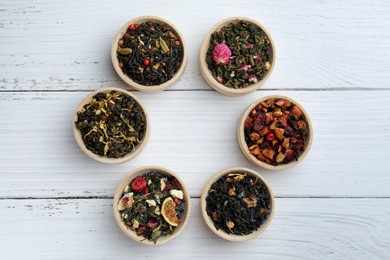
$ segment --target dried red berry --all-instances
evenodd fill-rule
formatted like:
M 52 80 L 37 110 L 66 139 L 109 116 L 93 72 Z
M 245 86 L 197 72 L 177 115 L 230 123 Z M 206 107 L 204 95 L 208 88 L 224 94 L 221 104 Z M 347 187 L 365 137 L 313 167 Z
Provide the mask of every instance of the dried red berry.
M 133 24 L 132 23 L 129 27 L 130 30 L 135 30 L 135 25 Z
M 141 226 L 137 228 L 137 232 L 141 232 L 140 233 L 146 230 L 146 227 L 145 226 Z
M 180 46 L 181 45 L 180 41 L 176 40 L 175 43 L 176 46 Z
M 181 200 L 180 200 L 176 198 L 174 200 L 175 204 L 180 205 L 181 204 Z
M 273 132 L 269 132 L 266 137 L 266 138 L 268 141 L 272 141 L 275 140 L 275 136 Z
M 265 124 L 265 115 L 262 113 L 257 113 L 255 116 L 253 123 L 253 130 L 255 131 L 259 131 L 264 128 Z
M 294 155 L 294 151 L 290 149 L 287 149 L 285 153 L 285 157 L 290 160 L 293 159 Z
M 137 29 L 139 26 L 139 24 L 134 24 L 134 28 Z
M 143 63 L 146 67 L 147 66 L 150 64 L 150 60 L 146 59 L 143 61 Z
M 144 178 L 142 177 L 138 177 L 134 179 L 131 185 L 132 190 L 136 192 L 141 192 L 139 191 L 145 190 L 146 186 L 146 182 Z

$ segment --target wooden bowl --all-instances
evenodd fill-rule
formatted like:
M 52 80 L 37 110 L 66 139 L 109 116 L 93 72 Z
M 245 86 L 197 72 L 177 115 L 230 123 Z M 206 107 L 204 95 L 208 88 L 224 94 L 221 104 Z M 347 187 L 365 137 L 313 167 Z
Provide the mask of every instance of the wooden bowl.
M 119 88 L 111 87 L 105 87 L 107 88 L 102 88 L 95 91 L 89 94 L 81 101 L 76 110 L 73 117 L 73 133 L 76 141 L 80 147 L 87 155 L 93 159 L 103 163 L 111 164 L 118 163 L 122 163 L 127 161 L 133 158 L 139 154 L 145 147 L 149 139 L 150 133 L 150 122 L 148 114 L 144 106 L 141 102 L 136 96 L 129 92 L 125 90 Z M 115 91 L 131 97 L 135 99 L 141 107 L 145 114 L 146 120 L 146 131 L 143 139 L 133 152 L 130 153 L 123 157 L 119 158 L 109 158 L 104 156 L 98 155 L 87 149 L 82 138 L 80 130 L 76 128 L 75 123 L 77 120 L 77 112 L 81 111 L 84 105 L 90 102 L 95 95 L 99 93 L 105 93 Z
M 221 93 L 225 95 L 232 96 L 239 96 L 250 93 L 254 91 L 264 84 L 272 72 L 275 65 L 275 58 L 276 56 L 275 45 L 269 33 L 266 28 L 256 21 L 245 17 L 232 17 L 223 20 L 216 24 L 207 34 L 201 46 L 199 59 L 200 67 L 201 72 L 205 80 L 212 88 Z M 269 39 L 271 43 L 272 49 L 270 53 L 270 58 L 271 66 L 269 70 L 262 79 L 255 83 L 245 88 L 239 89 L 235 89 L 229 88 L 222 84 L 217 82 L 217 81 L 213 76 L 211 72 L 208 68 L 206 61 L 206 56 L 209 45 L 211 34 L 219 30 L 223 27 L 231 23 L 236 23 L 242 20 L 247 21 L 257 26 L 266 34 Z
M 289 168 L 301 162 L 308 153 L 311 147 L 313 139 L 313 130 L 311 121 L 308 114 L 304 108 L 296 101 L 288 97 L 279 95 L 270 95 L 257 100 L 250 105 L 245 111 L 238 124 L 237 133 L 238 142 L 241 149 L 246 158 L 250 161 L 255 165 L 264 169 L 273 170 L 281 170 Z M 304 152 L 299 156 L 297 161 L 292 161 L 286 164 L 282 164 L 275 166 L 261 161 L 249 152 L 248 146 L 245 140 L 244 128 L 244 124 L 247 117 L 253 108 L 257 106 L 261 102 L 271 98 L 277 98 L 284 99 L 288 100 L 300 108 L 307 121 L 308 125 L 309 132 L 309 136 Z
M 130 238 L 137 242 L 148 245 L 161 245 L 166 243 L 177 237 L 183 230 L 187 224 L 190 216 L 191 206 L 191 201 L 189 193 L 182 180 L 175 174 L 169 170 L 162 167 L 156 166 L 148 166 L 146 167 L 138 168 L 122 179 L 122 180 L 115 191 L 113 202 L 113 208 L 115 219 L 119 226 L 122 231 Z M 154 242 L 149 240 L 142 236 L 138 236 L 135 231 L 132 231 L 122 220 L 121 215 L 118 209 L 118 204 L 119 200 L 122 196 L 123 191 L 126 186 L 134 179 L 138 176 L 142 175 L 153 170 L 158 171 L 174 177 L 178 180 L 182 187 L 182 190 L 184 194 L 185 206 L 185 211 L 181 218 L 181 222 L 176 228 L 172 234 L 168 236 L 163 236 L 158 239 L 155 244 Z
M 111 57 L 114 68 L 119 77 L 130 87 L 137 90 L 150 93 L 153 92 L 158 92 L 168 88 L 174 84 L 180 78 L 184 71 L 187 64 L 187 48 L 185 43 L 184 38 L 179 30 L 172 24 L 166 20 L 162 18 L 154 16 L 142 16 L 133 19 L 123 25 L 115 36 L 112 44 L 111 53 Z M 119 66 L 119 62 L 117 56 L 118 41 L 122 38 L 130 24 L 141 23 L 146 22 L 151 21 L 154 23 L 166 24 L 174 31 L 176 35 L 180 40 L 183 47 L 183 60 L 180 68 L 174 76 L 174 77 L 164 83 L 159 85 L 149 86 L 142 85 L 135 82 L 129 77 L 125 74 Z
M 254 171 L 250 169 L 246 168 L 237 167 L 235 168 L 231 168 L 225 169 L 212 176 L 205 186 L 201 195 L 200 203 L 201 213 L 208 227 L 217 235 L 222 238 L 230 241 L 237 242 L 253 239 L 257 237 L 264 232 L 271 222 L 274 214 L 275 208 L 275 202 L 273 193 L 269 185 L 261 175 Z M 270 214 L 267 219 L 265 223 L 261 225 L 259 229 L 249 234 L 244 236 L 240 235 L 229 234 L 221 229 L 217 230 L 212 219 L 208 215 L 206 211 L 206 199 L 208 195 L 209 190 L 214 182 L 223 176 L 232 172 L 241 172 L 258 178 L 261 180 L 268 190 L 271 198 L 271 205 Z

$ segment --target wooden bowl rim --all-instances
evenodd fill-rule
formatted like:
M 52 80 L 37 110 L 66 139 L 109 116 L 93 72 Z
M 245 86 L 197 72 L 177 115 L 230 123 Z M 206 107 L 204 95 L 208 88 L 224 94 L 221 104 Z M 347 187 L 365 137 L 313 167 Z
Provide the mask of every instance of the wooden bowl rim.
M 122 163 L 132 159 L 138 155 L 145 147 L 149 139 L 151 129 L 150 124 L 150 120 L 147 111 L 145 107 L 140 100 L 140 99 L 133 94 L 127 91 L 120 88 L 112 87 L 106 87 L 104 88 L 98 89 L 84 97 L 77 107 L 74 113 L 73 118 L 73 133 L 76 141 L 79 146 L 83 152 L 93 159 L 100 162 L 108 164 Z M 87 149 L 83 140 L 81 134 L 80 130 L 74 125 L 77 120 L 77 113 L 82 109 L 85 104 L 89 103 L 93 96 L 99 93 L 106 93 L 112 91 L 116 91 L 133 98 L 136 100 L 142 109 L 145 115 L 146 121 L 146 131 L 143 139 L 134 151 L 121 158 L 109 158 L 104 156 L 98 155 Z
M 118 76 L 130 87 L 139 91 L 148 93 L 157 92 L 161 91 L 170 87 L 179 80 L 184 71 L 186 67 L 188 58 L 187 49 L 184 38 L 182 34 L 177 27 L 168 21 L 160 17 L 154 16 L 141 16 L 132 19 L 123 25 L 120 29 L 116 34 L 113 41 L 111 49 L 111 58 L 113 66 Z M 151 21 L 157 23 L 163 23 L 168 25 L 173 30 L 180 40 L 183 47 L 183 60 L 179 70 L 176 73 L 171 79 L 159 85 L 149 86 L 145 86 L 134 82 L 131 78 L 124 74 L 119 66 L 119 62 L 117 58 L 117 54 L 118 42 L 120 38 L 122 38 L 130 24 L 146 22 L 147 21 Z
M 247 168 L 241 167 L 235 167 L 222 170 L 212 176 L 207 183 L 204 188 L 202 192 L 200 202 L 201 206 L 200 207 L 203 218 L 210 230 L 218 236 L 226 240 L 234 242 L 239 242 L 253 239 L 257 237 L 265 231 L 270 224 L 273 218 L 275 209 L 275 201 L 273 192 L 270 186 L 264 178 L 257 172 L 253 170 Z M 214 223 L 211 219 L 207 214 L 206 209 L 206 198 L 211 185 L 215 182 L 221 177 L 231 172 L 243 172 L 259 178 L 267 188 L 270 194 L 271 200 L 271 211 L 266 223 L 261 226 L 258 230 L 244 236 L 229 234 L 222 230 L 221 229 L 217 230 L 214 225 Z
M 304 159 L 308 153 L 311 147 L 313 140 L 313 128 L 311 120 L 307 112 L 300 103 L 293 99 L 289 97 L 281 95 L 270 95 L 261 98 L 252 103 L 244 112 L 242 116 L 239 121 L 237 129 L 237 137 L 240 148 L 245 157 L 255 165 L 264 169 L 271 170 L 282 170 L 287 169 L 296 165 Z M 245 141 L 244 128 L 244 124 L 247 117 L 251 110 L 257 105 L 261 102 L 271 98 L 275 98 L 284 99 L 288 100 L 300 108 L 306 119 L 308 123 L 309 131 L 309 138 L 304 152 L 299 156 L 297 161 L 292 161 L 287 164 L 283 164 L 275 166 L 268 164 L 257 159 L 254 155 L 250 154 L 248 147 Z
M 223 20 L 214 25 L 209 31 L 206 35 L 203 41 L 200 49 L 199 62 L 201 73 L 205 80 L 212 88 L 221 93 L 230 96 L 239 96 L 247 94 L 252 92 L 256 90 L 262 86 L 271 74 L 274 68 L 276 61 L 276 51 L 275 44 L 270 34 L 266 28 L 258 22 L 256 20 L 245 17 L 231 17 Z M 236 23 L 241 20 L 247 21 L 256 25 L 266 34 L 269 39 L 271 43 L 271 67 L 270 69 L 263 78 L 254 84 L 242 89 L 235 89 L 229 88 L 222 84 L 217 82 L 208 68 L 206 61 L 206 55 L 209 45 L 210 38 L 211 34 L 220 29 L 224 26 L 230 23 Z
M 183 231 L 189 220 L 191 212 L 191 199 L 188 191 L 183 181 L 176 174 L 169 170 L 163 167 L 157 166 L 144 166 L 146 167 L 141 167 L 134 170 L 124 177 L 116 188 L 113 200 L 113 212 L 117 223 L 121 230 L 130 238 L 139 243 L 147 245 L 160 245 L 164 244 L 170 241 L 178 236 Z M 133 231 L 128 228 L 121 219 L 121 215 L 118 210 L 117 205 L 119 200 L 122 196 L 122 193 L 125 187 L 135 178 L 147 172 L 154 170 L 159 171 L 172 176 L 176 178 L 182 186 L 182 190 L 184 195 L 185 203 L 185 212 L 181 219 L 181 223 L 179 225 L 171 235 L 167 236 L 161 237 L 157 240 L 156 244 L 152 241 L 150 241 L 143 237 L 138 235 Z

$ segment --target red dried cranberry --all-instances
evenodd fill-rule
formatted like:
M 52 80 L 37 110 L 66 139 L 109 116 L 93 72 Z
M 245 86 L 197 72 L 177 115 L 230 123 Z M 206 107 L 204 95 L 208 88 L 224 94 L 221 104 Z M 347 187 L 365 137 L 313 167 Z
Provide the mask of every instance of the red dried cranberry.
M 275 136 L 273 132 L 269 132 L 266 136 L 266 138 L 268 141 L 272 141 L 275 140 Z
M 133 191 L 137 192 L 141 192 L 140 191 L 145 189 L 146 187 L 146 182 L 144 178 L 139 176 L 140 177 L 135 178 L 133 181 L 131 186 Z
M 264 120 L 265 122 L 265 114 L 263 113 L 257 113 L 255 116 L 253 123 L 253 130 L 255 131 L 259 131 L 265 127 Z
M 290 149 L 287 149 L 285 153 L 285 157 L 290 160 L 293 159 L 294 155 L 294 151 Z

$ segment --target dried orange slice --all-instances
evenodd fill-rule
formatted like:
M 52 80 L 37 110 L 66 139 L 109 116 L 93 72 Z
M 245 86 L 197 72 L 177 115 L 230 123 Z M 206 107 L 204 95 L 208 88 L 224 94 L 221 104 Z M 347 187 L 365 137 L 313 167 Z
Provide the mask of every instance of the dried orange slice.
M 175 208 L 176 204 L 175 203 L 171 197 L 169 197 L 165 199 L 162 205 L 161 213 L 163 216 L 166 222 L 172 226 L 177 226 L 180 224 L 180 220 L 178 219 L 177 214 Z

